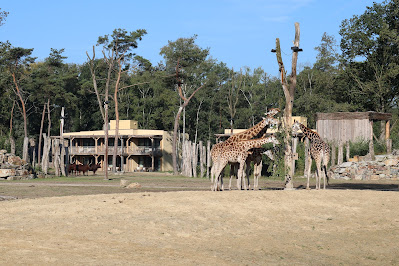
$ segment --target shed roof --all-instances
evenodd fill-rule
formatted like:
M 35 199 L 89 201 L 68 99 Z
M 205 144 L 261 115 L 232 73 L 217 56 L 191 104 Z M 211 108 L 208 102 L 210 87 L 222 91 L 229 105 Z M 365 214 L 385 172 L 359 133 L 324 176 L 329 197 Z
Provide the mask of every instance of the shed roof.
M 346 112 L 324 113 L 316 113 L 316 121 L 321 120 L 359 120 L 363 119 L 376 120 L 391 120 L 392 118 L 392 114 L 390 113 L 385 113 L 369 111 L 370 112 Z

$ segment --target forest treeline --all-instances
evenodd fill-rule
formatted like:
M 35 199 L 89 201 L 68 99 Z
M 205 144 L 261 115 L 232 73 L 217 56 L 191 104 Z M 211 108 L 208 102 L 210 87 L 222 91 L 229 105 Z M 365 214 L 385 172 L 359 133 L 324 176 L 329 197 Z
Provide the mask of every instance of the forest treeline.
M 104 116 L 99 106 L 103 104 L 107 93 L 108 119 L 115 119 L 115 103 L 117 103 L 119 119 L 137 120 L 141 128 L 173 131 L 174 121 L 182 100 L 188 97 L 201 86 L 182 113 L 180 130 L 187 132 L 192 140 L 214 141 L 214 133 L 222 133 L 225 128 L 248 128 L 257 123 L 268 108 L 284 106 L 284 96 L 280 81 L 260 68 L 251 69 L 244 66 L 240 69 L 232 69 L 212 56 L 209 48 L 203 48 L 197 45 L 195 36 L 170 41 L 159 51 L 164 59 L 156 65 L 134 52 L 146 34 L 144 28 L 130 32 L 123 29 L 117 29 L 108 35 L 100 36 L 96 45 L 102 49 L 102 53 L 93 54 L 94 50 L 87 51 L 87 62 L 83 64 L 65 63 L 64 49 L 51 49 L 48 57 L 41 61 L 32 57 L 33 48 L 14 47 L 9 41 L 0 42 L 0 147 L 10 148 L 10 135 L 15 141 L 17 154 L 21 154 L 25 135 L 38 141 L 40 131 L 53 136 L 60 134 L 61 107 L 65 107 L 65 119 L 64 132 L 102 129 Z M 342 21 L 340 28 L 340 43 L 334 37 L 324 32 L 318 47 L 313 48 L 318 52 L 314 65 L 304 65 L 299 65 L 293 115 L 308 117 L 308 126 L 315 127 L 315 112 L 364 111 L 391 112 L 393 116 L 391 136 L 394 148 L 399 147 L 398 133 L 399 59 L 399 1 L 394 0 L 374 4 L 363 13 Z M 7 12 L 1 11 L 0 24 L 6 23 Z M 376 122 L 375 134 L 377 140 L 381 132 Z

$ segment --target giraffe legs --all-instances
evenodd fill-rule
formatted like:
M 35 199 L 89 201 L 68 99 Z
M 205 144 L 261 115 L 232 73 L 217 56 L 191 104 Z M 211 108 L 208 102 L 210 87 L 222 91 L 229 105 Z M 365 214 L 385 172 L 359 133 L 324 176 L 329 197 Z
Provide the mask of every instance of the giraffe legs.
M 237 169 L 238 171 L 237 166 L 238 168 L 237 164 L 231 164 L 230 167 L 231 167 L 230 170 L 230 175 L 229 186 L 229 190 L 231 190 L 232 181 L 233 177 L 236 177 L 237 179 Z
M 311 173 L 311 167 L 312 159 L 310 155 L 308 157 L 308 165 L 307 180 L 307 185 L 306 189 L 310 190 L 308 189 L 310 189 L 309 185 Z
M 246 165 L 245 174 L 247 179 L 248 185 L 248 189 L 250 189 L 250 182 L 249 180 L 251 168 L 251 161 L 249 160 L 246 161 Z
M 244 190 L 247 190 L 247 184 L 246 184 L 244 167 L 245 167 L 245 160 L 242 160 L 239 165 L 238 174 L 238 180 L 239 188 L 237 189 L 241 190 L 241 182 L 245 183 L 243 185 Z
M 259 176 L 261 175 L 262 167 L 262 157 L 260 156 L 261 157 L 257 157 L 254 162 L 254 190 L 258 190 L 259 188 Z
M 321 163 L 320 161 L 316 161 L 317 168 L 316 183 L 316 189 L 320 189 L 321 178 L 322 174 L 321 167 Z
M 223 170 L 227 164 L 227 161 L 218 161 L 216 165 L 215 163 L 215 169 L 214 174 L 215 172 L 215 177 L 213 185 L 211 188 L 212 191 L 219 191 L 224 189 L 223 184 L 223 179 L 221 174 Z

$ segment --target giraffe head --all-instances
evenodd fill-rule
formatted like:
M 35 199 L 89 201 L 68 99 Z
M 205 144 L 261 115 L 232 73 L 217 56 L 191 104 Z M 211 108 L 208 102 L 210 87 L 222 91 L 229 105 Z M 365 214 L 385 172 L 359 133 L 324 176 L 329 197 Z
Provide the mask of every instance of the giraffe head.
M 272 134 L 267 138 L 269 139 L 269 143 L 272 143 L 276 145 L 280 144 L 280 143 L 276 137 Z
M 294 121 L 294 122 L 292 126 L 292 129 L 293 133 L 297 133 L 300 129 L 301 131 L 301 126 L 302 124 L 295 120 Z
M 280 112 L 280 109 L 278 108 L 273 108 L 271 109 L 267 112 L 265 113 L 266 117 L 272 117 L 276 115 L 276 114 Z
M 267 118 L 263 118 L 267 120 L 267 124 L 271 126 L 270 127 L 278 126 L 280 124 L 280 120 L 276 118 L 269 116 L 271 117 L 267 116 L 265 117 Z

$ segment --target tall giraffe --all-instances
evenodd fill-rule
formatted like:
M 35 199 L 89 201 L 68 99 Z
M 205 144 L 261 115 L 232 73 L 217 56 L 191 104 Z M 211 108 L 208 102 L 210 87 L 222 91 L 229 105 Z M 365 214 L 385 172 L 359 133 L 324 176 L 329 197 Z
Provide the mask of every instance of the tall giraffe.
M 220 174 L 224 168 L 228 163 L 239 163 L 238 174 L 238 183 L 241 184 L 241 181 L 244 174 L 244 169 L 247 157 L 252 152 L 248 151 L 253 148 L 260 148 L 263 144 L 270 143 L 279 144 L 277 138 L 273 135 L 270 136 L 265 138 L 246 140 L 235 142 L 229 143 L 229 145 L 224 146 L 220 155 L 215 165 L 215 176 L 214 185 L 212 190 L 217 190 L 222 189 L 222 178 L 220 178 Z M 247 189 L 246 184 L 244 179 L 244 189 Z
M 239 133 L 233 135 L 223 142 L 218 143 L 213 146 L 211 150 L 212 165 L 211 172 L 211 182 L 213 183 L 214 179 L 215 165 L 224 147 L 232 143 L 239 141 L 246 140 L 250 139 L 259 134 L 263 130 L 271 125 L 279 125 L 279 120 L 273 117 L 280 111 L 278 108 L 273 108 L 268 111 L 265 118 L 257 124 L 251 128 Z
M 323 175 L 324 183 L 324 190 L 326 187 L 326 177 L 328 182 L 327 170 L 327 166 L 330 158 L 330 154 L 331 150 L 328 144 L 322 140 L 318 133 L 310 129 L 297 121 L 295 121 L 292 127 L 294 132 L 301 130 L 306 138 L 308 138 L 310 142 L 309 154 L 308 161 L 311 166 L 312 158 L 315 160 L 317 168 L 316 183 L 316 189 L 320 189 L 321 175 Z M 309 167 L 308 174 L 307 185 L 307 189 L 309 189 L 309 181 L 310 177 L 311 167 Z M 323 163 L 323 170 L 322 172 L 321 165 Z

